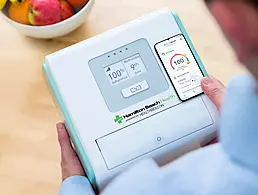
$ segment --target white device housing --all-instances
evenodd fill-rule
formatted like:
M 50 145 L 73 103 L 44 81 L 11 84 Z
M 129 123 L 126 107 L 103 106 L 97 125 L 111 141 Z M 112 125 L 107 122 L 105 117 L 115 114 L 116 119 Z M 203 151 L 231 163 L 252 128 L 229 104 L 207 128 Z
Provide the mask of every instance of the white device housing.
M 45 73 L 64 116 L 70 134 L 86 172 L 93 186 L 100 190 L 104 188 L 107 183 L 125 168 L 143 158 L 153 158 L 161 165 L 168 163 L 174 158 L 188 151 L 198 143 L 208 141 L 214 137 L 217 123 L 217 110 L 210 100 L 204 94 L 185 102 L 181 102 L 175 94 L 175 92 L 154 49 L 155 44 L 167 38 L 180 33 L 184 33 L 178 23 L 173 14 L 167 10 L 161 10 L 137 19 L 101 34 L 52 54 L 46 57 L 44 68 Z M 136 103 L 120 110 L 114 105 L 115 110 L 110 111 L 97 82 L 89 65 L 90 61 L 133 42 L 142 39 L 147 41 L 161 69 L 168 84 L 168 89 L 163 92 Z M 114 117 L 118 115 L 120 116 L 150 104 L 165 97 L 171 97 L 170 105 L 165 105 L 165 109 L 161 111 L 142 119 L 135 119 L 127 124 L 119 124 L 114 121 Z M 123 93 L 129 97 L 128 91 L 124 89 Z M 144 89 L 149 88 L 143 80 Z

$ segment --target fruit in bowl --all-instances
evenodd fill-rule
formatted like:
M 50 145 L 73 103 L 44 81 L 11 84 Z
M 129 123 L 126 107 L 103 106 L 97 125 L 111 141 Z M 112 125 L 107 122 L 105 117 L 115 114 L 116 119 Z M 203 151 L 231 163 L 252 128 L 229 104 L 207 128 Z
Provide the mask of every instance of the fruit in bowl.
M 10 2 L 9 4 L 7 0 L 0 0 L 0 9 L 2 9 L 6 6 L 8 6 L 8 15 L 10 19 L 21 24 L 36 26 L 45 26 L 55 24 L 60 22 L 66 20 L 74 15 L 87 4 L 90 0 L 9 0 Z
M 2 14 L 7 21 L 20 33 L 26 36 L 35 38 L 46 39 L 50 39 L 66 35 L 70 33 L 78 28 L 85 23 L 93 7 L 95 0 L 55 0 L 55 6 L 49 4 L 49 2 L 53 2 L 53 0 L 0 0 L 0 15 Z M 52 9 L 51 14 L 45 15 L 50 12 L 48 9 L 46 12 L 46 7 L 51 10 Z M 81 4 L 77 3 L 81 1 Z
M 89 0 L 68 0 L 68 1 L 72 6 L 77 8 L 81 8 L 87 4 Z
M 30 24 L 34 25 L 35 26 L 40 26 L 49 25 L 57 23 L 61 21 L 61 6 L 58 0 L 30 0 L 28 17 L 29 19 Z
M 61 20 L 65 20 L 69 18 L 75 14 L 75 12 L 73 8 L 68 2 L 64 0 L 60 0 L 61 10 Z
M 13 20 L 19 23 L 24 24 L 30 24 L 28 18 L 29 2 L 29 0 L 25 0 L 21 2 L 20 3 L 16 2 L 11 3 L 8 11 L 9 17 Z
M 4 7 L 7 1 L 8 0 L 0 0 L 0 10 Z

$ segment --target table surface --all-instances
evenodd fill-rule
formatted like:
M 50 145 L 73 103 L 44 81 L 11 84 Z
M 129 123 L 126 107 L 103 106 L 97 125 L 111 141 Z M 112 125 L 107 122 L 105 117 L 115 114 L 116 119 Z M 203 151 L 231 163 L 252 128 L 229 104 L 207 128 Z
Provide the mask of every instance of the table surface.
M 93 10 L 83 26 L 69 35 L 51 40 L 38 40 L 26 37 L 20 34 L 0 15 L 0 96 L 0 185 L 1 194 L 10 195 L 22 195 L 35 194 L 39 195 L 54 194 L 58 194 L 61 179 L 60 168 L 60 156 L 55 127 L 55 123 L 60 120 L 58 113 L 54 105 L 42 75 L 41 66 L 46 55 L 88 38 L 96 35 L 116 26 L 161 8 L 167 7 L 174 11 L 178 12 L 190 36 L 208 71 L 226 84 L 231 77 L 239 73 L 245 72 L 237 62 L 231 49 L 214 20 L 206 9 L 201 0 L 161 0 L 157 1 L 141 0 L 114 0 L 110 1 L 102 0 L 96 0 Z

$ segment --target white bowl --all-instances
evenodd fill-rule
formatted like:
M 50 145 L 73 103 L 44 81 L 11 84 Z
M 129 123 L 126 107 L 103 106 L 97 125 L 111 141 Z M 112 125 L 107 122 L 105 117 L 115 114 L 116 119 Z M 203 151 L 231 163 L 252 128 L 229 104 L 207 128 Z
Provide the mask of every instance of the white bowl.
M 68 19 L 58 23 L 52 25 L 44 26 L 33 26 L 21 24 L 14 21 L 9 18 L 7 14 L 8 13 L 6 8 L 3 9 L 2 13 L 12 26 L 14 26 L 18 31 L 26 36 L 43 39 L 49 39 L 58 37 L 66 35 L 73 31 L 79 27 L 84 23 L 92 8 L 94 3 L 94 0 L 89 0 L 89 2 L 78 12 L 74 15 Z

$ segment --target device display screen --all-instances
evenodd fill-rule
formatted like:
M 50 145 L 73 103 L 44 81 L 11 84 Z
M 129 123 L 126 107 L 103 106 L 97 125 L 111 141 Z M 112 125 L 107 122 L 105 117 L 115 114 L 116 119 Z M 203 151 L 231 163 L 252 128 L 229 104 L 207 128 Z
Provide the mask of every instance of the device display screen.
M 120 61 L 105 67 L 104 66 L 104 70 L 112 86 L 113 85 L 118 84 L 126 80 L 135 76 L 137 76 L 147 71 L 144 63 L 139 53 L 134 55 Z
M 201 86 L 201 80 L 204 76 L 190 48 L 184 36 L 181 34 L 165 40 L 156 44 L 155 48 L 169 76 L 171 81 L 175 88 L 180 99 L 184 101 L 191 98 L 203 93 Z

